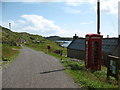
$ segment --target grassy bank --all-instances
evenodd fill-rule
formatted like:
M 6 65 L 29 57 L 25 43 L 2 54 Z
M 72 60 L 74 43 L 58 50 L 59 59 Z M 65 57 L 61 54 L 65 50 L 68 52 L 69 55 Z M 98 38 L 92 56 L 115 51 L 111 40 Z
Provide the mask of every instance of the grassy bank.
M 0 61 L 2 61 L 2 43 L 0 43 Z
M 64 56 L 67 52 L 67 49 L 60 46 L 56 43 L 52 41 L 46 40 L 45 38 L 44 43 L 39 44 L 35 43 L 28 43 L 24 45 L 31 48 L 32 48 L 38 51 L 43 51 L 44 53 L 49 53 L 51 52 L 52 53 L 57 50 L 63 50 L 63 54 Z M 49 51 L 49 52 L 48 51 L 47 46 L 49 45 L 51 48 Z
M 118 87 L 120 88 L 118 85 L 116 80 L 114 79 L 116 78 L 111 77 L 110 80 L 107 80 L 107 75 L 106 77 L 107 72 L 107 68 L 103 66 L 102 65 L 102 70 L 100 71 L 90 72 L 92 71 L 86 70 L 85 66 L 84 61 L 80 61 L 82 60 L 78 61 L 80 62 L 70 61 L 72 58 L 58 56 L 54 54 L 49 54 L 54 56 L 58 59 L 61 60 L 61 61 L 63 65 L 63 66 L 67 68 L 65 71 L 67 73 L 73 78 L 75 82 L 80 84 L 82 87 L 89 88 L 118 88 Z
M 15 46 L 11 46 L 8 44 L 3 44 L 2 47 L 2 60 L 6 62 L 3 62 L 3 64 L 7 64 L 8 63 L 15 59 L 16 56 L 18 56 L 19 52 L 20 54 L 19 49 L 21 49 L 21 47 Z
M 57 45 L 56 43 L 49 41 L 47 42 L 46 40 L 46 43 L 42 44 L 29 44 L 25 45 L 36 50 L 45 52 L 46 53 L 55 57 L 60 60 L 61 60 L 62 65 L 67 68 L 67 69 L 64 71 L 68 74 L 73 78 L 75 82 L 79 84 L 81 86 L 87 88 L 117 88 L 119 87 L 116 80 L 115 79 L 111 77 L 110 80 L 107 80 L 106 78 L 107 68 L 103 66 L 102 65 L 102 70 L 100 71 L 90 72 L 92 71 L 86 70 L 84 63 L 84 61 L 80 60 L 79 61 L 79 62 L 72 61 L 70 60 L 74 58 L 65 57 L 67 50 L 66 48 L 63 48 Z M 63 52 L 63 56 L 61 56 L 52 52 L 55 50 L 63 50 L 64 54 Z M 47 47 L 47 45 L 51 45 L 51 47 L 52 47 L 50 52 L 48 52 Z

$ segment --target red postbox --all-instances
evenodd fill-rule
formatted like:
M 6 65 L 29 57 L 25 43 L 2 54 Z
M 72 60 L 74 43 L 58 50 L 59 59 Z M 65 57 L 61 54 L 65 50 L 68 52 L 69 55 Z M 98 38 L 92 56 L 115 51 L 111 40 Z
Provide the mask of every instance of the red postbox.
M 85 65 L 87 69 L 96 70 L 101 70 L 102 58 L 102 36 L 98 34 L 88 34 L 86 35 L 85 46 L 85 50 L 86 56 Z

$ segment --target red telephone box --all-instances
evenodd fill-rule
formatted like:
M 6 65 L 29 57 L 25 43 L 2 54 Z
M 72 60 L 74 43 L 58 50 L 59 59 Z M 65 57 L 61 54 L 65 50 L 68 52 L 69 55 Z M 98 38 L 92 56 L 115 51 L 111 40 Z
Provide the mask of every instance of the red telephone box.
M 87 69 L 96 70 L 101 70 L 102 58 L 102 36 L 98 34 L 88 34 L 86 35 L 85 46 L 85 50 L 86 56 L 85 65 Z

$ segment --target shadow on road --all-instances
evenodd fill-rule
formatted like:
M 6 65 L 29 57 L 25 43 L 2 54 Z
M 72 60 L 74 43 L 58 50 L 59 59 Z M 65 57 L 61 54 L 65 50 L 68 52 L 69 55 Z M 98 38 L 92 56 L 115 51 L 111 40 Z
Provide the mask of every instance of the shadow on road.
M 66 69 L 67 68 L 63 68 L 63 69 L 52 70 L 50 71 L 42 72 L 39 74 L 44 74 L 54 72 L 62 71 Z

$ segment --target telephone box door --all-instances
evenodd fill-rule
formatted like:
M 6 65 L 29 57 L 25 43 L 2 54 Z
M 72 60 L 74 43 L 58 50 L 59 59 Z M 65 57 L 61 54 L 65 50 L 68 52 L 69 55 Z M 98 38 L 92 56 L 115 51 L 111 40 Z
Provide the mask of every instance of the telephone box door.
M 102 36 L 98 34 L 87 34 L 86 36 L 85 51 L 86 56 L 85 65 L 87 69 L 90 68 L 92 70 L 100 70 L 101 69 L 102 59 Z
M 102 60 L 101 56 L 102 58 L 101 53 L 101 40 L 95 40 L 93 41 L 92 42 L 92 59 L 91 63 L 92 61 L 91 69 L 93 70 L 97 70 L 101 69 L 101 58 Z

